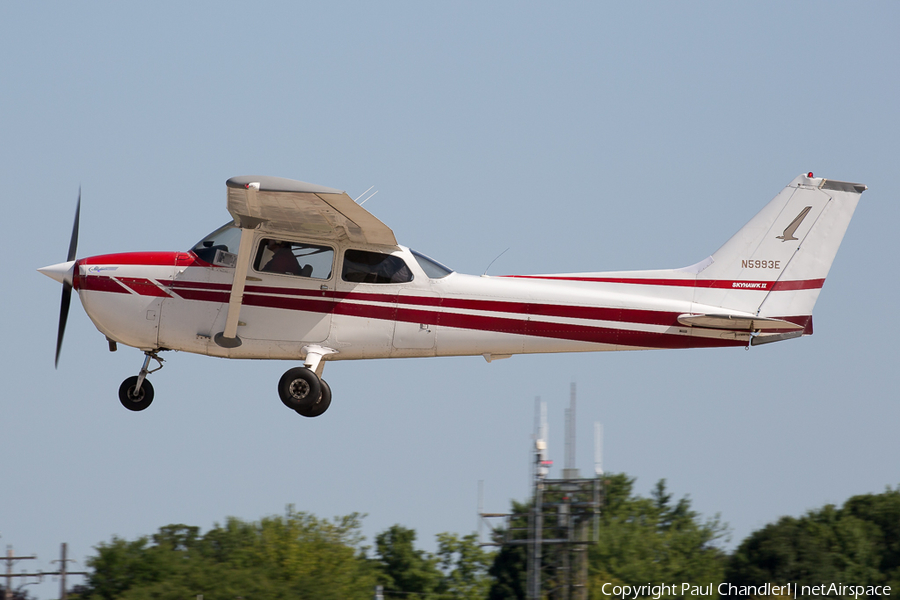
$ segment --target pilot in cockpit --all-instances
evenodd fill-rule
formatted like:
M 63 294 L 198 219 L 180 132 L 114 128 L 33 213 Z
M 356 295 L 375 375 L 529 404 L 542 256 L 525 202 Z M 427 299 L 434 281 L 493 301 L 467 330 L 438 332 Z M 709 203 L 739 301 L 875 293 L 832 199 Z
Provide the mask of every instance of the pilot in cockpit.
M 271 259 L 263 266 L 262 270 L 267 272 L 298 275 L 302 275 L 302 270 L 296 257 L 293 253 L 289 243 L 271 239 L 268 241 L 267 248 L 272 255 Z

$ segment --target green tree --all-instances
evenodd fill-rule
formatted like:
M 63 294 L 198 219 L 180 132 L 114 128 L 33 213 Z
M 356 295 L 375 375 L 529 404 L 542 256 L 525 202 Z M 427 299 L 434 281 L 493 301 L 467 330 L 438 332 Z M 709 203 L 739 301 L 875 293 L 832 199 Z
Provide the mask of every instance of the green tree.
M 149 538 L 143 537 L 133 541 L 127 541 L 114 536 L 110 543 L 102 543 L 96 548 L 97 554 L 87 560 L 87 565 L 93 572 L 88 578 L 81 596 L 85 598 L 108 600 L 113 600 L 132 587 L 149 584 L 159 580 L 165 575 L 166 571 L 158 562 L 158 554 L 150 552 Z
M 878 531 L 875 542 L 880 556 L 877 569 L 884 575 L 894 591 L 900 590 L 900 485 L 895 489 L 887 488 L 885 492 L 878 494 L 868 494 L 851 497 L 845 504 L 843 508 L 844 513 L 870 523 L 876 527 Z
M 161 528 L 155 535 L 130 542 L 116 538 L 97 547 L 97 555 L 89 559 L 88 566 L 94 570 L 78 597 L 83 599 L 160 600 L 192 598 L 201 593 L 208 600 L 231 600 L 236 597 L 279 600 L 284 598 L 319 599 L 370 598 L 376 581 L 375 569 L 365 557 L 358 514 L 324 520 L 289 507 L 284 516 L 271 516 L 250 524 L 233 517 L 201 536 L 198 528 L 184 525 L 172 525 Z
M 673 504 L 671 496 L 666 490 L 665 480 L 659 481 L 648 499 L 633 494 L 634 479 L 619 474 L 604 477 L 605 504 L 601 511 L 599 543 L 589 547 L 590 592 L 592 597 L 600 597 L 600 589 L 605 582 L 621 583 L 646 582 L 709 582 L 722 580 L 727 555 L 715 544 L 726 535 L 727 529 L 717 518 L 703 520 L 691 507 L 689 499 L 685 497 Z
M 477 535 L 473 533 L 462 537 L 448 533 L 437 534 L 439 566 L 443 574 L 439 587 L 441 597 L 463 600 L 481 600 L 486 598 L 490 585 L 490 580 L 487 572 L 494 556 L 479 546 Z
M 491 583 L 487 570 L 492 561 L 492 554 L 483 550 L 479 545 L 476 534 L 461 536 L 449 533 L 437 533 L 437 551 L 435 555 L 415 547 L 416 532 L 400 525 L 395 525 L 375 537 L 376 564 L 379 570 L 379 581 L 384 587 L 385 598 L 395 597 L 416 600 L 483 600 Z
M 600 599 L 603 582 L 628 583 L 654 581 L 721 581 L 726 556 L 715 543 L 726 534 L 726 528 L 716 518 L 704 520 L 692 509 L 688 497 L 673 503 L 663 479 L 656 486 L 648 499 L 633 494 L 634 480 L 620 474 L 604 476 L 603 485 L 604 502 L 600 512 L 599 543 L 588 547 L 589 595 Z M 507 545 L 497 553 L 489 573 L 493 579 L 487 599 L 525 598 L 526 557 L 527 551 L 524 545 Z M 510 522 L 514 540 L 527 538 L 527 515 L 532 505 L 513 502 L 512 512 L 518 516 Z M 558 561 L 554 555 L 558 547 L 543 548 L 543 566 L 544 570 Z
M 32 597 L 28 594 L 27 590 L 21 588 L 17 589 L 13 586 L 10 587 L 14 588 L 10 590 L 11 600 L 32 600 Z M 0 598 L 5 598 L 6 590 L 5 586 L 0 583 Z
M 893 591 L 900 589 L 900 485 L 897 490 L 888 489 L 884 494 L 853 496 L 840 508 L 830 505 L 811 511 L 799 518 L 785 517 L 753 533 L 740 544 L 729 560 L 726 578 L 733 585 L 756 585 L 789 581 L 802 585 L 819 585 L 824 582 L 853 582 L 864 585 L 890 585 Z
M 488 572 L 491 580 L 487 600 L 522 600 L 526 597 L 527 549 L 524 545 L 503 545 L 495 555 Z M 523 540 L 528 538 L 527 529 L 528 522 L 527 514 L 531 509 L 531 505 L 513 500 L 511 507 L 511 514 L 516 515 L 509 520 L 510 532 L 499 530 L 494 534 L 494 542 L 498 543 L 508 540 Z
M 425 600 L 431 598 L 437 592 L 442 575 L 438 567 L 439 560 L 426 552 L 415 548 L 416 532 L 398 524 L 375 536 L 375 550 L 380 572 L 379 581 L 384 587 L 387 596 L 391 593 L 402 594 L 410 600 Z

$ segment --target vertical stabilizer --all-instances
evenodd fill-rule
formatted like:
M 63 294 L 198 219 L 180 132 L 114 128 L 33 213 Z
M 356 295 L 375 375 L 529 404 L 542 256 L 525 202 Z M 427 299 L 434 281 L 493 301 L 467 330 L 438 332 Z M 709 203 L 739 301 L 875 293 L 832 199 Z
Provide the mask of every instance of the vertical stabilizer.
M 698 272 L 694 298 L 697 313 L 711 313 L 717 308 L 788 320 L 804 327 L 806 333 L 811 333 L 812 310 L 865 185 L 817 178 L 810 173 L 796 178 L 752 219 L 705 262 L 706 266 Z

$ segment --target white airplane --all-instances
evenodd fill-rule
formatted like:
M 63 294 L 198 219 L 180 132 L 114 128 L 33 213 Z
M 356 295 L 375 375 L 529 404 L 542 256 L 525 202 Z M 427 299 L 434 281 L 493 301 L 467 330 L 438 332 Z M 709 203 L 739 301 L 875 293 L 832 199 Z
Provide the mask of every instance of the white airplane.
M 397 244 L 393 231 L 340 190 L 265 175 L 236 177 L 227 181 L 227 207 L 233 220 L 202 239 L 188 252 L 149 252 L 100 255 L 76 260 L 80 194 L 67 261 L 38 270 L 63 284 L 56 357 L 58 363 L 72 289 L 78 292 L 85 311 L 114 351 L 119 343 L 140 349 L 145 355 L 139 374 L 125 379 L 119 390 L 120 403 L 134 412 L 148 408 L 155 394 L 147 376 L 163 367 L 162 350 L 176 350 L 226 358 L 294 360 L 303 363 L 285 372 L 277 387 L 283 404 L 308 418 L 321 415 L 331 403 L 331 388 L 320 378 L 326 361 L 374 358 L 480 355 L 490 362 L 517 354 L 759 345 L 812 334 L 812 310 L 865 185 L 817 178 L 810 173 L 796 178 L 714 254 L 690 267 L 665 270 L 482 277 L 457 273 L 425 255 Z

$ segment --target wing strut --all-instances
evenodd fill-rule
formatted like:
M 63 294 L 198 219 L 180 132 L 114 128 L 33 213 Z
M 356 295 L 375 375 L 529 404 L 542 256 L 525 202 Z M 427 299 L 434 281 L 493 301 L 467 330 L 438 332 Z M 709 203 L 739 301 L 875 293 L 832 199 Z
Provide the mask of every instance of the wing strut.
M 242 341 L 237 334 L 237 330 L 245 286 L 253 249 L 253 233 L 265 220 L 242 215 L 237 223 L 241 228 L 241 236 L 233 283 L 228 306 L 228 311 L 224 331 L 216 334 L 213 339 L 218 346 L 225 348 L 235 348 L 241 346 Z M 246 186 L 249 206 L 252 212 L 257 204 L 256 194 L 259 188 L 259 183 L 251 183 Z

